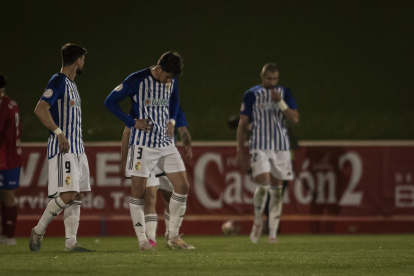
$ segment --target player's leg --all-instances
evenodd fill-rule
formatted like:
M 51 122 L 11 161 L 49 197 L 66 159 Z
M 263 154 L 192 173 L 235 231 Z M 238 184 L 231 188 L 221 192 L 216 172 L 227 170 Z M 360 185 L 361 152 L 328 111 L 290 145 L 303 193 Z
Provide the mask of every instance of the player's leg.
M 146 236 L 145 218 L 144 207 L 145 202 L 146 178 L 132 175 L 131 178 L 131 187 L 130 208 L 130 212 L 135 231 L 139 242 L 139 246 L 141 250 L 147 250 L 152 249 Z
M 282 190 L 283 180 L 277 179 L 271 175 L 271 186 L 269 192 L 270 197 L 269 202 L 269 220 L 268 224 L 269 228 L 269 237 L 268 242 L 273 243 L 277 242 L 276 238 L 278 226 L 279 226 L 280 218 L 282 210 Z
M 17 207 L 15 201 L 14 190 L 19 187 L 20 167 L 9 170 L 4 170 L 0 173 L 3 179 L 2 188 L 0 191 L 1 211 L 2 215 L 2 228 L 4 239 L 0 240 L 0 243 L 3 242 L 8 245 L 15 245 L 16 243 L 14 236 L 16 226 L 17 214 Z
M 189 187 L 189 183 L 188 182 L 184 164 L 178 151 L 175 147 L 168 148 L 164 157 L 160 159 L 161 167 L 166 174 L 174 189 L 169 203 L 170 217 L 168 233 L 168 244 L 171 248 L 186 249 L 194 249 L 194 247 L 185 243 L 180 237 L 179 233 L 179 229 L 183 220 L 186 208 L 187 199 Z
M 158 178 L 156 178 L 154 173 L 151 173 L 151 178 L 147 179 L 145 195 L 145 202 L 144 206 L 145 220 L 146 234 L 149 242 L 152 247 L 156 247 L 156 238 L 157 220 L 156 205 L 156 201 L 157 191 L 159 186 L 159 182 Z
M 48 225 L 66 206 L 74 201 L 78 192 L 79 187 L 73 180 L 77 175 L 72 173 L 74 158 L 73 154 L 66 153 L 68 154 L 58 154 L 49 160 L 49 173 L 48 190 L 49 198 L 52 198 L 48 204 L 36 227 L 32 229 L 31 237 L 29 247 L 31 251 L 40 251 L 42 239 Z
M 165 238 L 166 244 L 168 241 L 168 233 L 170 216 L 169 205 L 170 201 L 173 191 L 173 187 L 171 183 L 166 176 L 161 176 L 160 178 L 159 176 L 160 186 L 160 190 L 161 190 L 164 203 L 164 214 L 165 228 L 166 230 L 165 234 Z
M 146 184 L 147 180 L 161 155 L 161 151 L 159 149 L 155 149 L 133 145 L 129 148 L 126 166 L 126 175 L 131 177 L 131 187 L 130 208 L 130 212 L 134 228 L 139 242 L 139 246 L 141 250 L 153 250 L 146 236 L 145 218 L 144 209 Z
M 77 234 L 79 226 L 81 209 L 82 200 L 84 196 L 84 193 L 91 191 L 90 182 L 90 175 L 88 162 L 86 154 L 76 154 L 75 157 L 77 158 L 72 166 L 76 166 L 79 182 L 79 192 L 76 196 L 72 203 L 66 206 L 64 210 L 64 220 L 66 240 L 65 241 L 65 251 L 70 253 L 85 252 L 93 252 L 96 250 L 90 250 L 79 246 L 77 242 Z
M 250 239 L 252 243 L 258 243 L 259 240 L 262 233 L 263 221 L 262 217 L 264 208 L 267 201 L 267 196 L 270 185 L 270 166 L 269 159 L 265 151 L 251 151 L 251 164 L 253 177 L 256 183 L 258 184 L 254 193 L 253 201 L 254 207 L 254 221 L 250 235 Z
M 276 243 L 277 241 L 276 237 L 282 211 L 283 198 L 282 194 L 283 188 L 283 180 L 292 180 L 293 178 L 292 168 L 290 159 L 290 155 L 289 151 L 278 151 L 273 153 L 271 170 L 270 179 L 271 183 L 271 187 L 269 192 L 270 196 L 269 203 L 269 236 L 268 243 Z
M 17 208 L 15 204 L 14 190 L 8 190 L 0 189 L 0 194 L 2 205 L 2 226 L 4 238 L 0 243 L 4 242 L 2 243 L 9 245 L 15 245 L 16 243 L 14 236 L 16 224 L 17 214 Z

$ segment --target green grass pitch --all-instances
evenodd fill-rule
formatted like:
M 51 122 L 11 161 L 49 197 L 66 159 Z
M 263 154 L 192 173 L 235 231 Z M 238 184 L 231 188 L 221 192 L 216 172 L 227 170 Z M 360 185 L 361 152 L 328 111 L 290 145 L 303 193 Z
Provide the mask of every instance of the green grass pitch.
M 187 236 L 182 238 L 188 243 L 195 246 L 195 251 L 179 251 L 166 248 L 162 237 L 157 238 L 158 246 L 154 252 L 139 252 L 136 237 L 79 238 L 78 242 L 87 248 L 96 249 L 97 253 L 85 253 L 69 254 L 64 252 L 64 238 L 45 238 L 42 243 L 42 250 L 38 253 L 31 253 L 28 247 L 29 238 L 18 238 L 16 246 L 0 246 L 0 274 L 5 276 L 18 275 L 120 275 L 247 275 L 410 275 L 414 275 L 414 235 L 371 235 L 345 236 L 301 235 L 296 236 L 280 235 L 278 244 L 267 244 L 264 236 L 258 244 L 252 244 L 247 236 L 226 237 L 222 236 Z

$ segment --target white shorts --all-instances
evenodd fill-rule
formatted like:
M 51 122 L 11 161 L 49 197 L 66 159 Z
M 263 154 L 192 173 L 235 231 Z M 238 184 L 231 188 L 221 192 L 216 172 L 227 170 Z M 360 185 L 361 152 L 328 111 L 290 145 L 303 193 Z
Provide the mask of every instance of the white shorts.
M 160 185 L 159 180 L 160 179 L 156 177 L 154 172 L 152 172 L 150 176 L 147 180 L 146 185 L 146 187 L 153 187 L 158 186 Z
M 86 154 L 68 153 L 64 154 L 60 153 L 49 159 L 48 197 L 57 197 L 60 193 L 73 191 L 78 192 L 84 192 L 91 191 L 89 176 L 90 175 L 89 170 L 88 162 Z
M 159 180 L 156 176 L 155 178 L 155 175 L 153 171 L 148 179 L 147 177 L 146 187 L 152 187 L 159 186 Z M 125 174 L 125 176 L 127 179 L 131 179 L 131 175 Z
M 125 175 L 128 176 L 138 176 L 146 178 L 150 178 L 153 171 L 156 166 L 158 171 L 169 173 L 177 172 L 181 171 L 185 171 L 185 167 L 182 159 L 176 147 L 173 144 L 164 148 L 149 148 L 149 147 L 133 145 L 129 147 Z
M 252 172 L 254 178 L 259 175 L 263 173 L 271 173 L 275 178 L 283 180 L 293 180 L 293 174 L 291 160 L 290 151 L 259 150 L 251 150 L 250 152 L 251 158 L 250 163 L 251 161 Z
M 174 190 L 173 186 L 172 184 L 166 176 L 161 176 L 160 178 L 159 176 L 159 181 L 160 185 L 159 189 L 162 190 L 168 191 L 169 192 L 173 192 Z

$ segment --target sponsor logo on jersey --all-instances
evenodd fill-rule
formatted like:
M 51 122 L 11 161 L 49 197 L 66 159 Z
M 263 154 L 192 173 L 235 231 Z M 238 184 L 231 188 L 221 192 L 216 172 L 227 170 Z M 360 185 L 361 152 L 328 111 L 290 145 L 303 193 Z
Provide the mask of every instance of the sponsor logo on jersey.
M 70 176 L 67 176 L 65 180 L 65 183 L 69 186 L 71 184 L 71 180 Z
M 76 107 L 80 107 L 81 105 L 81 99 L 73 99 L 69 101 L 69 106 L 72 108 Z
M 48 98 L 50 98 L 53 94 L 53 90 L 52 89 L 48 89 L 43 93 L 43 97 Z
M 152 91 L 150 87 L 146 92 L 148 93 L 152 93 Z
M 123 86 L 122 82 L 121 84 L 117 86 L 114 90 L 114 91 L 118 92 L 122 90 Z
M 138 162 L 137 163 L 135 166 L 136 170 L 139 170 L 141 166 L 141 164 L 142 163 Z
M 167 99 L 159 99 L 157 100 L 153 98 L 146 98 L 144 101 L 145 106 L 151 106 L 155 107 L 160 106 L 167 106 L 169 104 L 169 100 Z
M 263 110 L 277 110 L 279 108 L 277 104 L 273 102 L 267 102 L 269 103 L 264 103 L 260 104 L 259 108 Z

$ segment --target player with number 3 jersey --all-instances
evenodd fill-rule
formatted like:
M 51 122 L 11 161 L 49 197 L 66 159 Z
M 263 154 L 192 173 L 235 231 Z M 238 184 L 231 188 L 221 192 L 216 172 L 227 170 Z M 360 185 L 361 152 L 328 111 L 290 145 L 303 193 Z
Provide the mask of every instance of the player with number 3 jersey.
M 156 166 L 166 173 L 174 188 L 170 203 L 170 219 L 168 239 L 168 247 L 188 250 L 194 248 L 183 241 L 179 235 L 179 231 L 185 212 L 189 186 L 186 175 L 184 164 L 178 151 L 173 142 L 174 127 L 179 107 L 178 84 L 177 77 L 181 74 L 182 66 L 182 59 L 177 53 L 167 52 L 160 57 L 156 66 L 139 71 L 130 75 L 117 87 L 112 91 L 105 101 L 105 106 L 131 130 L 130 140 L 125 175 L 131 175 L 131 188 L 130 211 L 133 224 L 139 243 L 139 249 L 144 250 L 153 250 L 146 236 L 144 207 L 146 184 L 147 180 Z M 122 111 L 117 103 L 129 97 L 131 100 L 136 118 L 129 116 Z

